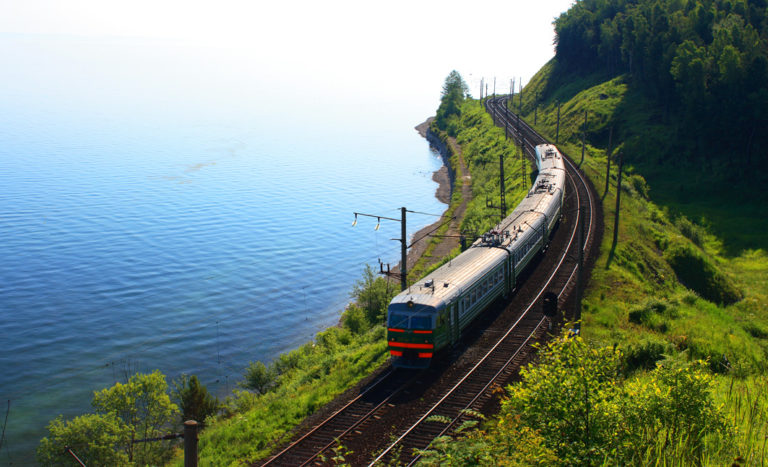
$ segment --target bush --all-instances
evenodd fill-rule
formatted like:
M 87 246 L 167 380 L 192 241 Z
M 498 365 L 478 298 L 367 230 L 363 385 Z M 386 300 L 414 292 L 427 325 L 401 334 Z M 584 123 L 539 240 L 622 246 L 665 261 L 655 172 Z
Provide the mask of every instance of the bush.
M 658 341 L 645 340 L 639 343 L 630 345 L 625 348 L 623 354 L 624 370 L 625 374 L 629 374 L 637 370 L 642 369 L 649 370 L 655 368 L 657 362 L 664 358 L 664 354 L 668 345 Z
M 42 465 L 74 465 L 73 458 L 63 448 L 68 447 L 87 465 L 130 465 L 127 453 L 121 449 L 130 435 L 128 427 L 124 424 L 113 414 L 87 414 L 75 418 L 65 423 L 61 416 L 51 421 L 47 427 L 49 435 L 42 439 L 37 450 L 37 461 Z
M 681 216 L 676 219 L 675 224 L 683 235 L 699 247 L 703 246 L 706 235 L 705 229 L 700 226 L 693 223 L 686 216 Z
M 704 298 L 714 303 L 728 305 L 743 299 L 742 293 L 728 277 L 723 274 L 703 255 L 687 245 L 678 244 L 671 247 L 666 254 L 667 261 L 673 269 L 681 283 Z
M 240 386 L 244 388 L 253 390 L 260 394 L 262 394 L 268 391 L 274 386 L 277 376 L 277 372 L 274 365 L 267 366 L 261 361 L 250 362 L 245 373 L 245 380 L 239 383 Z
M 349 305 L 343 314 L 341 320 L 344 327 L 348 329 L 354 334 L 361 334 L 370 329 L 370 324 L 367 320 L 364 311 L 355 303 Z
M 646 300 L 642 305 L 630 311 L 628 317 L 629 321 L 663 333 L 667 331 L 668 326 L 667 319 L 674 319 L 678 317 L 677 309 L 666 301 L 653 298 Z
M 173 381 L 174 389 L 172 392 L 182 412 L 182 422 L 189 420 L 193 420 L 202 423 L 210 416 L 215 415 L 218 410 L 219 404 L 219 400 L 210 394 L 205 386 L 201 385 L 196 375 L 182 375 L 179 381 Z

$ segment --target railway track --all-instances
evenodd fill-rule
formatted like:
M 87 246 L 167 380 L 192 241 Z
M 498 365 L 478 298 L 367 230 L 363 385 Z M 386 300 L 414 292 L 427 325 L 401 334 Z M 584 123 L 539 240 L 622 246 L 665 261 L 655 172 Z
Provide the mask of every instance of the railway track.
M 419 459 L 416 449 L 426 449 L 434 438 L 449 432 L 462 421 L 467 409 L 479 410 L 492 399 L 495 389 L 509 381 L 531 354 L 531 344 L 546 333 L 548 320 L 540 311 L 541 299 L 545 291 L 557 293 L 560 310 L 573 300 L 579 243 L 588 251 L 595 246 L 598 229 L 598 208 L 593 189 L 571 161 L 567 159 L 569 191 L 564 209 L 565 219 L 552 241 L 553 248 L 535 268 L 507 307 L 488 323 L 480 324 L 473 339 L 474 345 L 459 349 L 442 365 L 424 371 L 387 370 L 347 403 L 261 465 L 323 465 L 322 455 L 329 457 L 330 448 L 342 444 L 348 452 L 344 459 L 354 465 L 393 463 L 412 465 Z M 506 108 L 503 97 L 486 100 L 486 107 L 497 125 L 505 127 L 530 157 L 535 146 L 546 140 Z M 439 415 L 452 421 L 448 424 L 430 421 L 430 415 Z M 582 225 L 585 242 L 578 237 Z

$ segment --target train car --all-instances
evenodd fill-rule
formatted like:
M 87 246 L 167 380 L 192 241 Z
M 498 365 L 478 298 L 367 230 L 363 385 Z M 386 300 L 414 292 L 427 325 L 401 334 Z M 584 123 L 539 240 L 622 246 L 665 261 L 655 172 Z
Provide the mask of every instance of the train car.
M 543 144 L 534 148 L 538 175 L 526 197 L 505 219 L 476 241 L 465 251 L 402 292 L 391 301 L 387 315 L 387 340 L 394 367 L 426 368 L 436 353 L 455 344 L 472 321 L 500 296 L 506 297 L 516 289 L 518 278 L 536 255 L 546 249 L 550 236 L 560 217 L 565 191 L 565 169 L 563 157 L 554 145 Z

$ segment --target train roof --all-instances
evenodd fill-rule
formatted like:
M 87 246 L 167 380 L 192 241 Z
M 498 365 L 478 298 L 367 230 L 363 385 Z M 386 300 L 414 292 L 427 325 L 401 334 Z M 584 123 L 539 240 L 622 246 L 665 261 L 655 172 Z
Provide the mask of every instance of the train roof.
M 501 222 L 490 231 L 474 242 L 470 248 L 423 278 L 395 297 L 390 304 L 414 302 L 424 306 L 431 306 L 438 310 L 458 296 L 503 262 L 516 246 L 524 243 L 535 236 L 535 224 L 543 225 L 543 218 L 554 198 L 562 195 L 565 182 L 565 168 L 562 156 L 554 145 L 544 144 L 535 147 L 537 163 L 539 174 L 525 199 Z

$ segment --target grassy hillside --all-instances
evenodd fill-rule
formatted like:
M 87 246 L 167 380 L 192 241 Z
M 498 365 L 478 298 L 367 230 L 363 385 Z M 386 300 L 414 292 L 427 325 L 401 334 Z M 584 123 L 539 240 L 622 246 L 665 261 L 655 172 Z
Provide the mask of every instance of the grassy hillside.
M 388 358 L 384 326 L 386 306 L 399 289 L 367 269 L 350 297 L 356 302 L 343 312 L 340 325 L 319 333 L 314 340 L 266 365 L 256 364 L 245 371 L 245 387 L 228 398 L 224 412 L 208 421 L 208 426 L 200 435 L 200 461 L 202 465 L 244 465 L 267 457 L 275 446 L 290 438 L 292 431 L 306 418 L 380 367 Z M 460 226 L 471 242 L 473 233 L 483 233 L 498 221 L 498 209 L 486 207 L 486 200 L 499 205 L 498 157 L 502 154 L 508 171 L 522 174 L 506 186 L 506 200 L 513 207 L 526 193 L 529 183 L 523 183 L 523 163 L 516 148 L 505 139 L 503 130 L 497 128 L 478 102 L 461 98 L 454 112 L 460 113 L 462 122 L 456 125 L 457 138 L 450 141 L 452 167 L 458 178 L 471 175 L 472 200 L 468 204 Z M 458 247 L 440 262 L 428 266 L 430 253 L 441 238 L 431 238 L 423 258 L 409 273 L 409 281 L 416 280 L 461 252 Z M 448 211 L 450 216 L 463 201 L 461 190 L 455 190 Z M 457 151 L 461 151 L 469 173 L 461 173 Z M 181 465 L 181 452 L 174 463 Z M 441 133 L 443 140 L 448 141 L 447 134 Z M 530 162 L 524 166 L 529 172 Z
M 606 231 L 591 285 L 585 296 L 585 333 L 601 342 L 640 345 L 644 342 L 659 342 L 668 350 L 690 349 L 692 357 L 709 358 L 713 369 L 723 372 L 742 375 L 761 373 L 767 368 L 768 344 L 764 332 L 768 327 L 768 260 L 764 246 L 765 238 L 752 232 L 766 232 L 768 220 L 762 215 L 764 196 L 745 197 L 739 186 L 729 190 L 712 190 L 728 183 L 706 167 L 680 162 L 656 162 L 653 151 L 672 137 L 657 121 L 655 114 L 620 76 L 604 82 L 588 76 L 574 80 L 582 89 L 563 90 L 544 99 L 537 110 L 537 129 L 553 137 L 556 132 L 556 102 L 561 99 L 560 147 L 578 162 L 581 154 L 581 130 L 585 110 L 587 114 L 587 148 L 583 167 L 603 197 Z M 645 157 L 625 160 L 618 246 L 611 252 L 612 231 L 615 203 L 617 164 L 612 165 L 609 190 L 605 195 L 607 138 L 613 124 L 613 155 L 623 152 L 634 154 L 641 148 Z M 529 121 L 533 121 L 534 101 L 526 96 L 542 95 L 552 79 L 553 63 L 538 72 L 525 91 L 522 112 Z
M 766 393 L 768 362 L 768 258 L 766 240 L 765 189 L 733 185 L 732 171 L 719 170 L 713 163 L 701 164 L 683 160 L 662 160 L 657 154 L 670 154 L 674 135 L 658 116 L 662 111 L 631 85 L 629 76 L 608 77 L 604 74 L 561 75 L 554 60 L 541 69 L 524 90 L 521 115 L 554 142 L 557 131 L 557 105 L 560 101 L 559 147 L 577 162 L 581 159 L 581 138 L 585 110 L 587 114 L 585 159 L 582 166 L 602 198 L 605 217 L 605 233 L 591 281 L 584 295 L 582 338 L 573 344 L 558 344 L 543 355 L 544 367 L 527 370 L 534 377 L 510 388 L 510 399 L 500 417 L 484 424 L 482 430 L 465 436 L 462 443 L 440 441 L 424 463 L 461 465 L 470 462 L 526 462 L 557 463 L 691 463 L 722 464 L 734 461 L 760 465 L 767 460 L 768 404 Z M 618 163 L 613 160 L 606 193 L 608 140 L 612 138 L 613 154 L 625 153 L 617 246 L 612 245 Z M 553 407 L 537 409 L 534 392 L 572 401 L 569 405 L 539 424 L 536 420 Z M 674 424 L 693 413 L 703 414 L 699 432 L 686 434 Z M 671 400 L 702 381 L 701 392 L 684 397 L 687 409 Z M 519 448 L 505 450 L 504 438 L 524 439 Z M 595 380 L 589 368 L 599 368 L 614 375 Z M 540 388 L 542 378 L 560 381 L 558 387 Z M 632 419 L 631 414 L 645 412 L 648 420 Z M 549 431 L 550 424 L 565 423 L 563 429 Z M 654 427 L 650 433 L 636 431 L 646 425 Z M 592 402 L 582 407 L 578 401 L 585 397 Z M 565 425 L 582 427 L 571 434 Z M 602 367 L 614 357 L 620 355 L 619 361 Z M 546 367 L 561 358 L 560 366 Z M 572 391 L 583 384 L 588 389 Z

